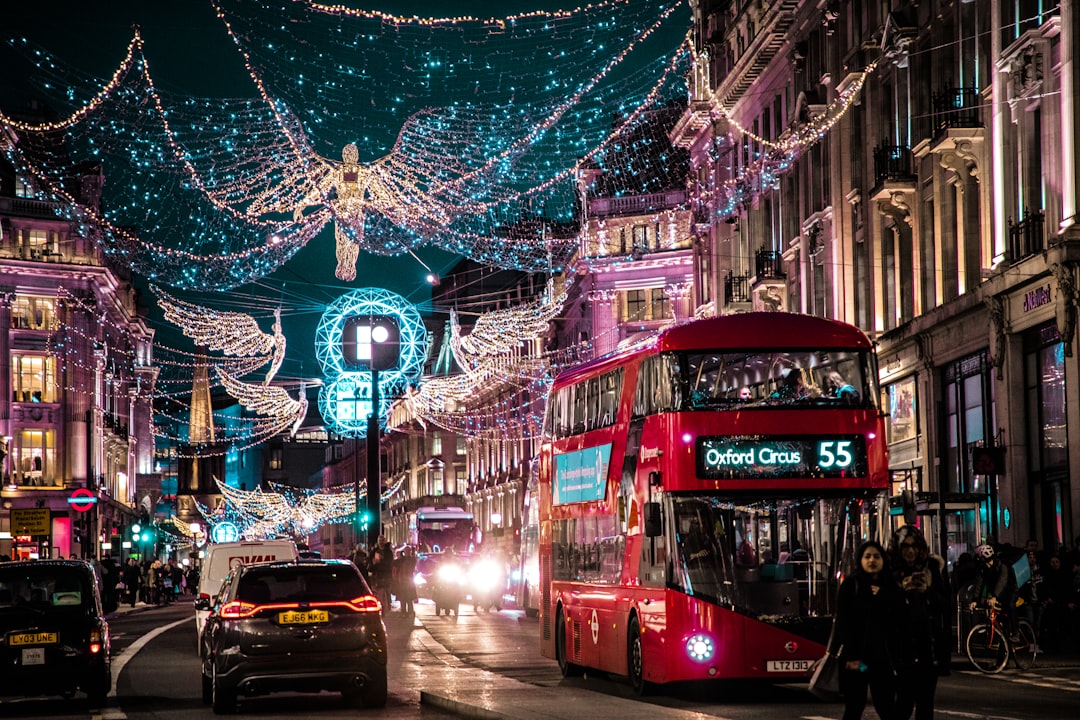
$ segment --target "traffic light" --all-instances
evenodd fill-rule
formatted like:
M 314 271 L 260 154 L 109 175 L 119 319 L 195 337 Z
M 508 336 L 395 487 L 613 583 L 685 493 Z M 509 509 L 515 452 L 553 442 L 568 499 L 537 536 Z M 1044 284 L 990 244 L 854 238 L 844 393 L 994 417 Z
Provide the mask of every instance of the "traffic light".
M 400 351 L 400 328 L 395 317 L 383 315 L 358 315 L 347 318 L 344 323 L 342 338 L 342 353 L 346 366 L 351 370 L 367 370 L 384 371 L 398 367 Z

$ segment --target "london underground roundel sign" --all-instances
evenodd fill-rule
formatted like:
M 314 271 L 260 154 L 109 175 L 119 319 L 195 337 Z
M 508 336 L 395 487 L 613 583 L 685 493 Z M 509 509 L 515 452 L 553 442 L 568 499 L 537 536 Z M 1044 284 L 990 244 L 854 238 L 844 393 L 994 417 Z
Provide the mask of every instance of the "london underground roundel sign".
M 78 488 L 72 492 L 68 499 L 69 505 L 78 512 L 86 512 L 92 509 L 97 502 L 97 498 L 91 490 L 84 488 Z

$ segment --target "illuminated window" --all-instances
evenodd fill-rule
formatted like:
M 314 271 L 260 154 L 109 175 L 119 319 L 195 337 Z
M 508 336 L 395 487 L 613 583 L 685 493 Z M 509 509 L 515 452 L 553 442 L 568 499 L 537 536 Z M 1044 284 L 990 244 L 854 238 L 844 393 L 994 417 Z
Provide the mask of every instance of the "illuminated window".
M 15 196 L 21 198 L 32 198 L 34 195 L 32 189 L 24 179 L 20 177 L 16 177 L 15 182 Z
M 432 439 L 431 454 L 434 456 L 438 456 L 442 454 L 442 439 L 440 433 L 435 433 Z
M 646 320 L 646 297 L 645 290 L 631 290 L 626 292 L 626 309 L 623 321 Z
M 269 469 L 274 470 L 281 470 L 283 467 L 283 448 L 279 447 L 275 447 L 270 450 Z
M 11 357 L 13 401 L 26 403 L 41 402 L 56 402 L 55 359 L 50 356 L 36 356 L 15 354 Z
M 12 303 L 11 324 L 14 329 L 52 330 L 56 315 L 56 303 L 55 298 L 23 295 L 18 295 Z
M 43 429 L 24 429 L 15 435 L 15 445 L 13 449 L 12 466 L 17 483 L 22 486 L 55 486 L 60 484 L 56 471 L 55 431 Z

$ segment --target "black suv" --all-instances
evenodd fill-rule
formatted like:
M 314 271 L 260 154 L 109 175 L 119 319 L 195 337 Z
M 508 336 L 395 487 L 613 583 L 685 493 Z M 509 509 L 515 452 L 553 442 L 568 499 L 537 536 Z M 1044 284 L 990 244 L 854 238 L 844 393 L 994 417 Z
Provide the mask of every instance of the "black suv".
M 80 561 L 0 562 L 0 696 L 58 695 L 71 698 L 78 689 L 87 694 L 92 706 L 101 707 L 111 687 L 110 642 L 108 624 L 104 618 L 97 575 L 90 564 Z
M 251 696 L 281 691 L 319 692 L 325 690 L 341 692 L 349 704 L 365 707 L 383 707 L 387 700 L 387 646 L 381 606 L 355 565 L 345 560 L 303 560 L 238 566 L 225 580 L 200 639 L 203 702 L 212 704 L 215 714 L 235 712 L 238 694 Z

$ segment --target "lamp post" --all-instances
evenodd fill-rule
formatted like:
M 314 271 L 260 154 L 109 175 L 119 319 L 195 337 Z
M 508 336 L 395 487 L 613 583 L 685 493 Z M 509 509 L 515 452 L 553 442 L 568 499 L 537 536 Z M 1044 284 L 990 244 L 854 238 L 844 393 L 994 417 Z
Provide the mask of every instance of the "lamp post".
M 379 425 L 380 401 L 379 372 L 390 370 L 399 365 L 401 335 L 398 320 L 391 315 L 354 315 L 346 321 L 343 332 L 343 354 L 348 364 L 370 371 L 371 393 L 371 409 L 367 419 L 367 475 L 366 512 L 370 514 L 365 542 L 370 550 L 376 544 L 381 532 L 380 431 Z M 358 444 L 354 465 L 355 478 L 354 493 L 357 532 L 359 537 L 362 517 L 359 500 L 359 459 Z

